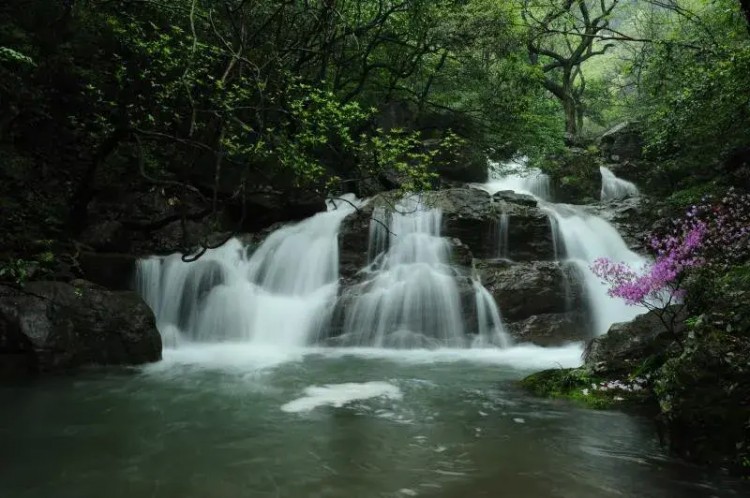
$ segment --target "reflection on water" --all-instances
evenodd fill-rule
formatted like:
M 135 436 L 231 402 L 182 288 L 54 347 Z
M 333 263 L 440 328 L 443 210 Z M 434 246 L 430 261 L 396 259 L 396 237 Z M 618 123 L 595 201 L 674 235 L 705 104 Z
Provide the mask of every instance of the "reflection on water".
M 177 358 L 143 370 L 91 372 L 73 377 L 38 381 L 32 386 L 0 387 L 3 402 L 0 417 L 0 497 L 34 497 L 347 497 L 427 496 L 432 497 L 680 497 L 747 496 L 748 489 L 664 457 L 649 421 L 618 413 L 580 410 L 565 403 L 529 398 L 512 384 L 532 367 L 514 367 L 506 356 L 472 361 L 462 353 L 413 353 L 397 355 L 316 351 L 283 361 L 265 357 L 260 369 L 245 364 Z M 341 407 L 324 406 L 297 413 L 285 413 L 280 407 L 303 396 L 311 385 L 378 382 L 395 385 L 403 397 L 369 397 Z

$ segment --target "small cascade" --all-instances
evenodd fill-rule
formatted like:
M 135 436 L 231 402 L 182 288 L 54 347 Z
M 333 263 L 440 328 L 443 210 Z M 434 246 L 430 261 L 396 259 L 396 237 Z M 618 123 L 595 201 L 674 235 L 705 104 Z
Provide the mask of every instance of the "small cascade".
M 470 291 L 476 301 L 467 306 L 464 300 L 465 290 L 460 288 L 458 275 L 450 263 L 450 245 L 440 234 L 442 215 L 441 210 L 422 206 L 417 196 L 403 198 L 387 218 L 383 209 L 374 209 L 370 232 L 370 254 L 381 251 L 372 259 L 370 279 L 362 285 L 364 291 L 346 306 L 343 330 L 344 334 L 336 340 L 344 345 L 396 348 L 467 347 L 467 332 L 479 334 L 474 344 L 507 344 L 497 308 L 481 285 L 475 284 Z M 467 330 L 465 308 L 474 306 L 478 313 L 478 331 Z M 382 239 L 387 234 L 387 245 Z
M 496 193 L 502 191 L 512 191 L 519 194 L 527 194 L 543 200 L 551 200 L 551 186 L 550 177 L 537 168 L 531 168 L 526 165 L 527 158 L 524 157 L 502 164 L 490 162 L 489 173 L 489 180 L 486 184 L 474 185 L 492 193 Z
M 639 196 L 639 191 L 635 184 L 617 177 L 611 170 L 601 165 L 600 170 L 602 180 L 601 197 L 601 201 L 618 200 L 630 197 L 635 197 Z
M 588 303 L 588 307 L 595 335 L 605 334 L 612 324 L 630 320 L 644 311 L 636 307 L 626 305 L 622 299 L 610 297 L 607 293 L 607 286 L 591 271 L 590 267 L 596 259 L 605 257 L 615 261 L 627 263 L 637 269 L 647 263 L 646 259 L 631 251 L 615 228 L 602 218 L 588 214 L 582 209 L 576 206 L 560 204 L 550 204 L 546 207 L 551 213 L 558 228 L 560 240 L 557 245 L 565 248 L 565 255 L 563 259 L 576 265 L 584 279 Z
M 347 202 L 338 205 L 297 224 L 288 225 L 272 233 L 250 257 L 241 241 L 234 239 L 217 249 L 209 251 L 196 262 L 184 263 L 179 255 L 148 258 L 139 262 L 137 270 L 138 289 L 155 314 L 159 328 L 167 346 L 177 346 L 184 341 L 208 342 L 243 341 L 269 345 L 304 346 L 326 326 L 338 289 L 338 231 L 341 221 L 355 209 Z
M 526 167 L 525 160 L 521 159 L 501 166 L 490 164 L 490 179 L 487 183 L 476 186 L 492 194 L 507 190 L 534 196 L 549 216 L 555 255 L 555 259 L 569 262 L 577 267 L 584 281 L 587 303 L 594 335 L 604 334 L 613 323 L 630 320 L 642 312 L 640 308 L 627 306 L 623 300 L 607 295 L 607 288 L 589 268 L 597 258 L 604 258 L 627 263 L 637 269 L 648 263 L 646 259 L 631 251 L 615 228 L 602 218 L 590 214 L 581 207 L 550 202 L 550 188 L 549 177 L 536 169 Z M 619 179 L 606 168 L 602 168 L 602 197 L 613 198 L 637 194 L 638 190 L 632 183 Z
M 504 211 L 497 222 L 496 238 L 497 256 L 500 259 L 508 260 L 510 252 L 509 235 L 509 215 Z

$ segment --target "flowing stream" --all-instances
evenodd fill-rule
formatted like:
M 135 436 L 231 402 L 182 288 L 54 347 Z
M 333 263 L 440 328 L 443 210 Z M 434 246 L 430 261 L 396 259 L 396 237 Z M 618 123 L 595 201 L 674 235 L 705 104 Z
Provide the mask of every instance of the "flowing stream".
M 95 370 L 18 385 L 0 385 L 0 496 L 12 498 L 154 497 L 159 498 L 310 497 L 567 497 L 571 498 L 744 496 L 744 486 L 666 457 L 649 420 L 620 413 L 582 410 L 568 403 L 534 398 L 519 390 L 515 381 L 539 369 L 579 366 L 582 344 L 551 348 L 512 343 L 505 331 L 501 310 L 480 282 L 450 265 L 450 245 L 441 235 L 441 212 L 407 197 L 390 216 L 375 208 L 382 222 L 370 224 L 368 262 L 352 295 L 340 295 L 338 234 L 343 220 L 360 202 L 352 197 L 327 212 L 273 231 L 258 247 L 235 240 L 189 264 L 177 256 L 150 258 L 139 262 L 138 288 L 155 313 L 165 345 L 163 362 L 140 368 Z M 551 203 L 549 179 L 519 163 L 479 187 L 492 193 L 507 189 L 535 196 L 549 215 L 559 258 L 575 262 L 584 274 L 597 334 L 635 313 L 609 297 L 587 268 L 600 255 L 642 264 L 611 225 L 578 207 Z M 510 216 L 498 219 L 499 259 L 508 256 Z M 350 299 L 341 318 L 334 313 L 339 299 Z M 333 338 L 329 337 L 337 319 L 342 330 Z

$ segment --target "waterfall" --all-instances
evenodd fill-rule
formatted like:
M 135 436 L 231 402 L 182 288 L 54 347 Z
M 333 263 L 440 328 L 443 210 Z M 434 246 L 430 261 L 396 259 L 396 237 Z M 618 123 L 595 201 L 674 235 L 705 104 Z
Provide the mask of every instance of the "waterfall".
M 207 342 L 240 341 L 276 346 L 304 346 L 326 326 L 338 291 L 338 232 L 341 221 L 355 208 L 347 202 L 339 202 L 337 206 L 330 205 L 328 212 L 318 214 L 299 223 L 285 226 L 275 231 L 249 257 L 245 245 L 238 239 L 231 240 L 218 249 L 210 250 L 196 262 L 184 263 L 180 255 L 148 258 L 139 262 L 137 269 L 137 288 L 153 311 L 166 345 L 174 347 L 185 341 Z M 356 203 L 352 196 L 348 201 Z
M 602 179 L 601 198 L 602 201 L 615 200 L 623 199 L 629 197 L 635 197 L 639 195 L 639 191 L 635 184 L 617 177 L 612 171 L 601 165 L 600 170 Z
M 490 164 L 490 179 L 487 183 L 476 186 L 492 194 L 507 190 L 534 196 L 549 216 L 556 259 L 569 262 L 577 267 L 583 277 L 591 320 L 595 336 L 606 332 L 613 323 L 628 321 L 644 311 L 640 308 L 626 305 L 623 300 L 608 296 L 606 286 L 589 268 L 597 258 L 608 258 L 614 261 L 627 263 L 636 269 L 644 266 L 648 260 L 630 250 L 616 229 L 602 218 L 588 213 L 581 207 L 550 202 L 550 190 L 549 177 L 537 169 L 527 167 L 525 157 L 501 166 Z M 602 176 L 602 195 L 608 198 L 618 198 L 625 195 L 637 195 L 638 190 L 633 184 L 620 179 L 605 168 L 601 168 Z
M 343 334 L 337 341 L 347 345 L 398 348 L 437 347 L 467 347 L 467 332 L 476 335 L 472 345 L 505 345 L 509 342 L 502 328 L 499 312 L 490 295 L 475 281 L 466 289 L 459 288 L 460 277 L 450 263 L 450 244 L 440 235 L 442 214 L 439 209 L 424 207 L 416 196 L 409 196 L 401 200 L 386 219 L 384 209 L 375 209 L 370 229 L 370 255 L 378 251 L 371 266 L 370 279 L 362 285 L 364 292 L 346 305 Z M 467 308 L 478 313 L 476 330 L 467 330 Z
M 640 308 L 626 305 L 622 299 L 610 297 L 607 293 L 607 286 L 591 271 L 590 267 L 596 259 L 605 257 L 618 262 L 626 262 L 636 269 L 646 264 L 647 260 L 629 249 L 620 235 L 614 227 L 602 218 L 588 214 L 580 207 L 562 204 L 548 204 L 546 207 L 554 218 L 559 238 L 558 245 L 565 248 L 564 260 L 569 261 L 576 265 L 584 279 L 587 300 L 595 335 L 605 334 L 612 324 L 630 320 L 643 312 Z
M 475 184 L 474 186 L 487 190 L 492 194 L 502 191 L 512 191 L 519 194 L 527 194 L 543 200 L 551 200 L 551 190 L 550 177 L 537 168 L 531 168 L 526 165 L 527 158 L 523 157 L 516 160 L 501 164 L 493 162 L 489 162 L 489 181 L 484 184 Z
M 496 233 L 497 239 L 496 243 L 497 247 L 497 254 L 498 258 L 508 260 L 510 252 L 509 237 L 509 215 L 505 212 L 503 212 L 498 220 Z

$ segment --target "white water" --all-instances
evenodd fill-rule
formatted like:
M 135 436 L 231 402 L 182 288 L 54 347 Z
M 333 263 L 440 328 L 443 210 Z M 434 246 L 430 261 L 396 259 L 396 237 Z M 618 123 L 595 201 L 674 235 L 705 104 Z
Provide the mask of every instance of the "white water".
M 613 261 L 626 263 L 635 268 L 639 268 L 648 263 L 646 259 L 630 250 L 625 242 L 615 228 L 602 218 L 588 214 L 580 207 L 561 204 L 547 204 L 546 208 L 551 212 L 555 219 L 560 240 L 556 245 L 565 247 L 565 259 L 574 263 L 583 275 L 589 308 L 593 322 L 595 336 L 605 334 L 612 324 L 631 320 L 645 311 L 641 308 L 627 305 L 622 299 L 610 297 L 607 293 L 608 287 L 593 272 L 590 267 L 597 258 L 607 258 Z
M 636 185 L 630 182 L 617 177 L 612 171 L 601 165 L 600 170 L 602 179 L 601 198 L 602 201 L 613 200 L 618 200 L 630 197 L 636 197 L 639 195 L 639 191 Z
M 543 200 L 551 200 L 550 177 L 538 169 L 528 167 L 526 163 L 527 159 L 523 157 L 516 160 L 501 164 L 494 162 L 489 162 L 489 181 L 484 184 L 475 184 L 476 187 L 486 190 L 491 194 L 503 191 L 512 191 L 516 193 L 530 195 Z
M 640 308 L 626 305 L 622 299 L 610 297 L 607 293 L 607 286 L 589 269 L 597 258 L 606 258 L 618 262 L 624 262 L 638 269 L 647 263 L 646 259 L 630 250 L 616 229 L 604 219 L 590 214 L 578 206 L 550 202 L 550 178 L 539 170 L 526 167 L 524 158 L 501 166 L 490 164 L 490 179 L 487 183 L 476 186 L 487 191 L 492 195 L 500 191 L 511 190 L 517 193 L 532 195 L 538 200 L 540 207 L 549 213 L 556 257 L 575 263 L 583 275 L 595 336 L 606 332 L 612 324 L 630 320 L 645 311 Z M 615 177 L 608 169 L 602 168 L 602 193 L 621 189 L 637 192 L 636 186 Z
M 442 214 L 439 209 L 425 208 L 417 197 L 407 197 L 400 202 L 389 216 L 381 209 L 374 210 L 370 231 L 370 258 L 372 262 L 370 280 L 364 284 L 364 292 L 348 305 L 345 313 L 344 332 L 341 342 L 349 345 L 400 348 L 435 347 L 439 346 L 462 347 L 469 345 L 507 345 L 509 341 L 502 327 L 500 316 L 494 301 L 478 283 L 473 282 L 474 305 L 478 312 L 478 330 L 466 330 L 466 321 L 462 311 L 462 296 L 455 271 L 450 264 L 450 247 L 448 241 L 440 236 Z M 467 344 L 467 333 L 476 334 L 474 344 Z
M 351 402 L 380 397 L 396 400 L 402 399 L 402 392 L 398 387 L 388 382 L 376 381 L 358 383 L 329 384 L 322 386 L 309 386 L 304 391 L 304 396 L 284 404 L 281 408 L 282 411 L 293 413 L 310 411 L 321 406 L 341 407 Z
M 338 289 L 338 229 L 343 218 L 355 209 L 347 203 L 340 203 L 337 207 L 296 224 L 286 226 L 272 233 L 249 258 L 247 250 L 239 240 L 234 239 L 217 249 L 209 251 L 195 263 L 184 263 L 179 255 L 150 258 L 139 262 L 137 276 L 139 290 L 154 312 L 166 345 L 175 347 L 187 342 L 247 341 L 257 345 L 296 347 L 306 345 L 326 327 Z
M 509 259 L 510 250 L 509 235 L 509 215 L 503 211 L 498 222 L 497 237 L 497 254 L 500 259 Z

